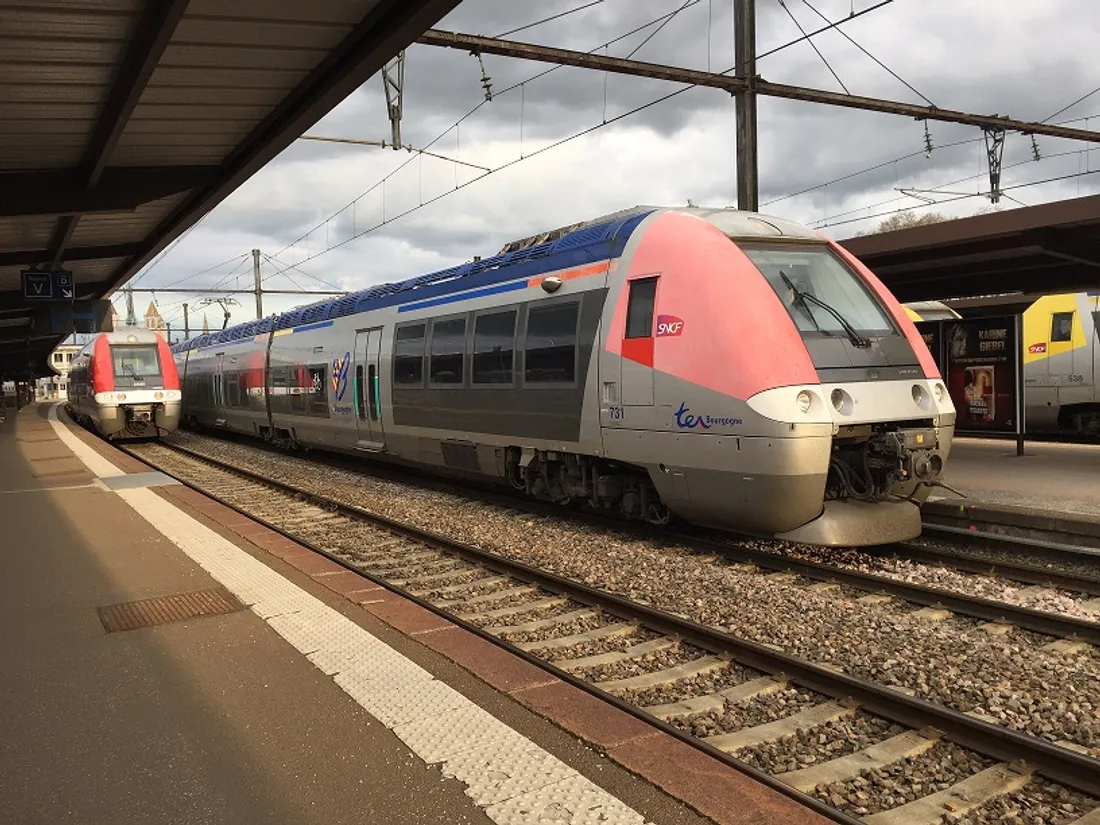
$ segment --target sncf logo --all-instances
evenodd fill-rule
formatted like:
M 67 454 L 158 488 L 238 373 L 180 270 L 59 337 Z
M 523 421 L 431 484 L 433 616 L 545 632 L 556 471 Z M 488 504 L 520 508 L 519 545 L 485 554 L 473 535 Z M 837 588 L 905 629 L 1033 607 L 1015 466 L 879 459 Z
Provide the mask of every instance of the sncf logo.
M 1037 344 L 1030 345 L 1028 349 L 1029 353 L 1034 354 L 1045 353 L 1047 349 L 1047 343 L 1039 343 Z
M 684 325 L 684 321 L 680 318 L 670 315 L 658 315 L 657 320 L 657 337 L 672 336 L 677 336 L 681 335 Z

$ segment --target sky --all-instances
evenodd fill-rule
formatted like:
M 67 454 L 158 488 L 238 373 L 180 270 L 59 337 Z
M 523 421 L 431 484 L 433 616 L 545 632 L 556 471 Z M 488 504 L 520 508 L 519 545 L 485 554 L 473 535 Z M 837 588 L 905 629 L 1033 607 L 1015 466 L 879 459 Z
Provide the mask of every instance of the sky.
M 139 316 L 152 298 L 175 331 L 182 329 L 182 301 L 191 303 L 191 327 L 200 329 L 205 312 L 213 329 L 222 327 L 222 307 L 198 308 L 204 288 L 249 288 L 252 282 L 251 250 L 258 247 L 266 290 L 358 290 L 493 255 L 509 241 L 639 204 L 735 206 L 735 101 L 720 89 L 693 88 L 646 107 L 684 85 L 564 67 L 538 78 L 550 65 L 484 55 L 493 100 L 486 102 L 479 59 L 463 51 L 415 45 L 406 54 L 402 143 L 443 156 L 356 145 L 297 140 L 131 281 L 136 288 L 195 287 L 195 294 L 137 293 L 133 301 Z M 758 74 L 766 80 L 953 109 L 1100 129 L 1100 67 L 1089 57 L 1100 37 L 1093 0 L 895 0 L 839 27 L 759 59 Z M 962 217 L 991 207 L 984 141 L 980 129 L 941 123 L 926 125 L 903 117 L 762 97 L 758 103 L 760 212 L 807 223 L 839 241 L 868 230 L 900 209 Z M 552 21 L 506 35 L 510 39 L 712 71 L 734 66 L 732 0 L 604 0 Z M 1100 148 L 1061 139 L 1008 134 L 1004 146 L 1001 209 L 1095 194 L 1100 185 Z M 757 47 L 760 54 L 797 40 L 801 34 L 873 6 L 877 0 L 757 0 Z M 493 37 L 587 4 L 591 0 L 466 0 L 436 28 Z M 361 140 L 390 140 L 381 75 L 377 74 L 305 134 Z M 319 300 L 322 296 L 265 295 L 265 315 Z M 230 325 L 256 318 L 254 297 L 244 293 L 230 308 Z

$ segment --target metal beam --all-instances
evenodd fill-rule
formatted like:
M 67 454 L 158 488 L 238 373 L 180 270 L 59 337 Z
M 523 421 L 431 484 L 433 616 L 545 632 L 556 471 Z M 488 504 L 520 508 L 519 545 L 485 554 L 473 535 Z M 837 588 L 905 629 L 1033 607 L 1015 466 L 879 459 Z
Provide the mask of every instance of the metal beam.
M 90 188 L 96 185 L 135 108 L 188 5 L 189 0 L 161 0 L 145 4 L 145 9 L 132 34 L 129 49 L 94 129 L 82 162 L 82 171 L 85 176 L 85 185 Z
M 138 271 L 180 234 L 196 222 L 378 71 L 386 61 L 415 41 L 416 37 L 459 5 L 460 0 L 379 0 L 349 34 L 227 157 L 215 181 L 187 199 L 151 232 L 142 252 L 118 267 L 111 276 L 112 289 L 118 286 Z
M 92 132 L 79 169 L 80 188 L 89 192 L 96 191 L 103 177 L 112 153 L 187 7 L 189 0 L 159 0 L 147 3 L 130 38 L 130 45 Z M 51 241 L 49 262 L 56 267 L 64 257 L 65 249 L 75 230 L 81 210 L 74 210 L 59 219 Z M 21 214 L 44 214 L 40 212 L 29 213 L 23 210 Z
M 86 247 L 67 248 L 63 260 L 68 262 L 123 258 L 137 253 L 141 247 L 136 243 L 120 244 Z M 32 266 L 51 262 L 50 251 L 46 249 L 29 250 L 0 251 L 0 266 Z
M 611 57 L 526 43 L 431 29 L 417 41 L 422 44 L 530 60 L 721 89 L 731 93 L 745 92 L 751 86 L 746 79 L 724 73 L 716 73 Z M 997 115 L 983 115 L 778 83 L 755 79 L 755 90 L 758 95 L 900 115 L 916 119 L 963 124 L 985 129 L 1012 131 L 1100 144 L 1100 132 L 1014 119 Z
M 97 212 L 130 211 L 145 203 L 202 186 L 213 180 L 218 170 L 215 166 L 158 166 L 154 167 L 114 167 L 104 170 L 97 187 L 90 189 L 84 186 L 80 175 L 69 171 L 16 172 L 0 174 L 0 217 L 38 215 L 74 215 Z

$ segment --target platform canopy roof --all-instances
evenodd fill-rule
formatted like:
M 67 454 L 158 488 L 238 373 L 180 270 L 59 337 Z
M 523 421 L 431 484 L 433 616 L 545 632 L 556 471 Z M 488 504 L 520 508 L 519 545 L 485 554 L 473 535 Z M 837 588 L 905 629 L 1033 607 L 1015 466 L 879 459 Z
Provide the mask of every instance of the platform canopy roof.
M 76 299 L 101 299 L 119 287 L 228 195 L 452 9 L 460 0 L 37 0 L 18 4 L 0 0 L 0 373 L 47 372 L 46 356 L 61 339 L 42 322 L 41 304 L 25 298 L 21 272 L 29 267 L 72 271 Z
M 1044 293 L 1097 288 L 1100 284 L 1100 195 L 1014 209 L 852 238 L 840 243 L 870 267 L 901 301 L 936 300 L 1014 293 Z

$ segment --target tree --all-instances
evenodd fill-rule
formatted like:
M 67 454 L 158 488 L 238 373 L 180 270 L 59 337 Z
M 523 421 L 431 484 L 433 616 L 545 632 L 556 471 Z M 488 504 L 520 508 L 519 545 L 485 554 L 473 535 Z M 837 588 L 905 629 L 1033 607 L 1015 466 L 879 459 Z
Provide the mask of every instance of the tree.
M 863 230 L 857 235 L 865 235 L 883 233 L 918 226 L 937 223 L 947 220 L 945 216 L 937 212 L 926 212 L 918 215 L 912 211 L 901 211 L 883 220 L 872 230 Z

